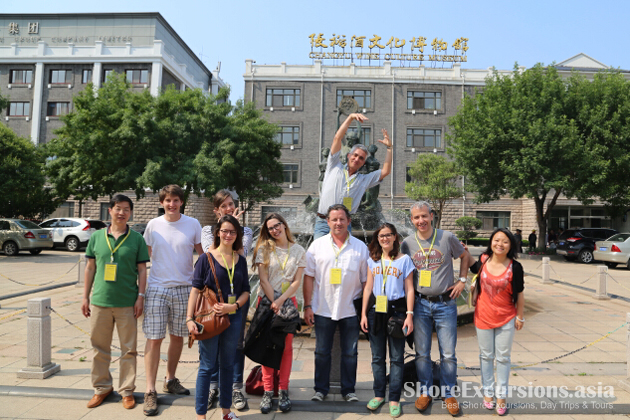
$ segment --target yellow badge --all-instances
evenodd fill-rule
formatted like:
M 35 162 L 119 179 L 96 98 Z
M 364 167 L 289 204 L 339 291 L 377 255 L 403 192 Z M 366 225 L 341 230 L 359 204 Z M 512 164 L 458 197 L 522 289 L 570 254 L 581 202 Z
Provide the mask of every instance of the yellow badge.
M 330 284 L 341 284 L 342 271 L 341 268 L 331 268 L 330 271 Z
M 229 295 L 228 298 L 228 304 L 235 304 L 236 302 L 236 296 L 234 295 Z M 233 311 L 228 314 L 235 314 L 236 312 L 236 310 Z
M 291 284 L 292 283 L 286 282 L 282 282 L 281 289 L 282 294 L 284 294 L 289 288 Z
M 388 303 L 387 296 L 385 295 L 379 295 L 377 296 L 376 297 L 376 312 L 379 313 L 387 313 L 388 311 Z
M 104 280 L 107 281 L 111 282 L 115 282 L 116 280 L 117 263 L 108 263 L 106 264 L 105 265 L 104 276 Z
M 343 200 L 343 204 L 350 212 L 352 209 L 353 200 L 352 197 L 344 197 Z
M 420 278 L 419 285 L 422 287 L 431 287 L 431 276 L 432 272 L 427 270 L 421 270 L 420 273 Z

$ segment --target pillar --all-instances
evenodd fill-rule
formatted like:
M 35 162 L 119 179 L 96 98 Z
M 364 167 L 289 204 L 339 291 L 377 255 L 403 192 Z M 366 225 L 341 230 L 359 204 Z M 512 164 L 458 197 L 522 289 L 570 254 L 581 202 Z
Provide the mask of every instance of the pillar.
M 545 284 L 550 284 L 552 283 L 550 279 L 550 257 L 543 257 L 542 260 L 542 283 Z
M 51 361 L 51 319 L 50 314 L 51 298 L 35 298 L 28 300 L 27 309 L 28 320 L 27 323 L 27 367 L 20 369 L 17 374 L 17 378 L 36 379 L 44 379 L 60 371 L 60 365 L 56 364 Z
M 594 297 L 599 300 L 608 300 L 611 298 L 607 294 L 607 266 L 598 266 L 597 285 L 597 289 Z
M 46 118 L 42 113 L 42 105 L 44 81 L 44 66 L 43 62 L 38 62 L 35 69 L 34 80 L 32 116 L 31 125 L 31 140 L 36 146 L 39 144 L 42 118 Z M 45 47 L 45 42 L 39 42 Z

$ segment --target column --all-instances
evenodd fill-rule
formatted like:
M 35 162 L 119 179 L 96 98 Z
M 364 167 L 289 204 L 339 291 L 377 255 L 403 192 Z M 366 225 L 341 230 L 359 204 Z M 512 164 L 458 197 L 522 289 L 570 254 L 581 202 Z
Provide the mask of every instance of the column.
M 95 91 L 99 91 L 98 90 L 101 86 L 101 81 L 103 80 L 102 71 L 102 63 L 98 62 L 94 64 L 92 75 L 92 81 L 94 88 Z
M 27 367 L 19 370 L 17 374 L 17 378 L 38 379 L 44 379 L 60 371 L 60 365 L 56 364 L 51 361 L 51 319 L 50 314 L 51 298 L 35 298 L 28 300 L 27 307 L 27 313 L 28 317 L 27 326 Z
M 36 65 L 34 77 L 33 102 L 32 111 L 31 134 L 31 140 L 36 146 L 39 144 L 41 125 L 42 118 L 46 118 L 42 114 L 43 84 L 44 86 L 44 64 L 39 61 Z M 45 44 L 43 41 L 38 44 Z
M 162 78 L 162 74 L 163 66 L 161 62 L 157 61 L 152 63 L 151 80 L 150 92 L 152 96 L 157 97 L 160 91 L 161 84 Z

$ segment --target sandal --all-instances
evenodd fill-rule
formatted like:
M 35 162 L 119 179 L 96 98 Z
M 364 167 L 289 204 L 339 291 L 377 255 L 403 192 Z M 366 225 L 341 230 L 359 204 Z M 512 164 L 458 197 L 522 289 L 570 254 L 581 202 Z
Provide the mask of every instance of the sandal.
M 375 411 L 384 404 L 385 400 L 384 397 L 382 400 L 376 399 L 378 398 L 373 398 L 368 402 L 367 407 L 370 411 Z
M 489 401 L 484 398 L 483 403 L 484 408 L 489 410 L 493 410 L 495 407 L 494 402 L 492 399 Z
M 394 405 L 390 404 L 389 407 L 390 414 L 392 418 L 396 418 L 401 416 L 402 412 L 401 413 L 401 408 L 400 404 L 396 405 Z
M 496 409 L 496 411 L 497 415 L 502 416 L 503 416 L 506 414 L 507 410 L 507 406 L 506 402 L 499 404 L 497 400 Z

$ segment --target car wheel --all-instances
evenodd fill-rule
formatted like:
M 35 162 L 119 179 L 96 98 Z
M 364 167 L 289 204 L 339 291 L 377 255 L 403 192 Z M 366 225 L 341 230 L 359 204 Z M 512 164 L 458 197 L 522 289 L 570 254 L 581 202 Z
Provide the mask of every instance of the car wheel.
M 618 263 L 609 262 L 605 262 L 605 265 L 610 268 L 614 268 L 617 267 Z
M 19 248 L 15 242 L 9 241 L 4 244 L 3 249 L 5 255 L 10 256 L 14 256 L 18 254 L 19 252 Z
M 73 252 L 79 251 L 80 245 L 79 240 L 75 237 L 68 237 L 65 242 L 65 246 L 68 251 Z
M 592 251 L 587 249 L 583 249 L 579 254 L 578 257 L 579 261 L 586 264 L 590 264 L 593 260 L 593 256 Z
M 32 249 L 28 251 L 33 255 L 39 255 L 42 251 L 42 249 Z

